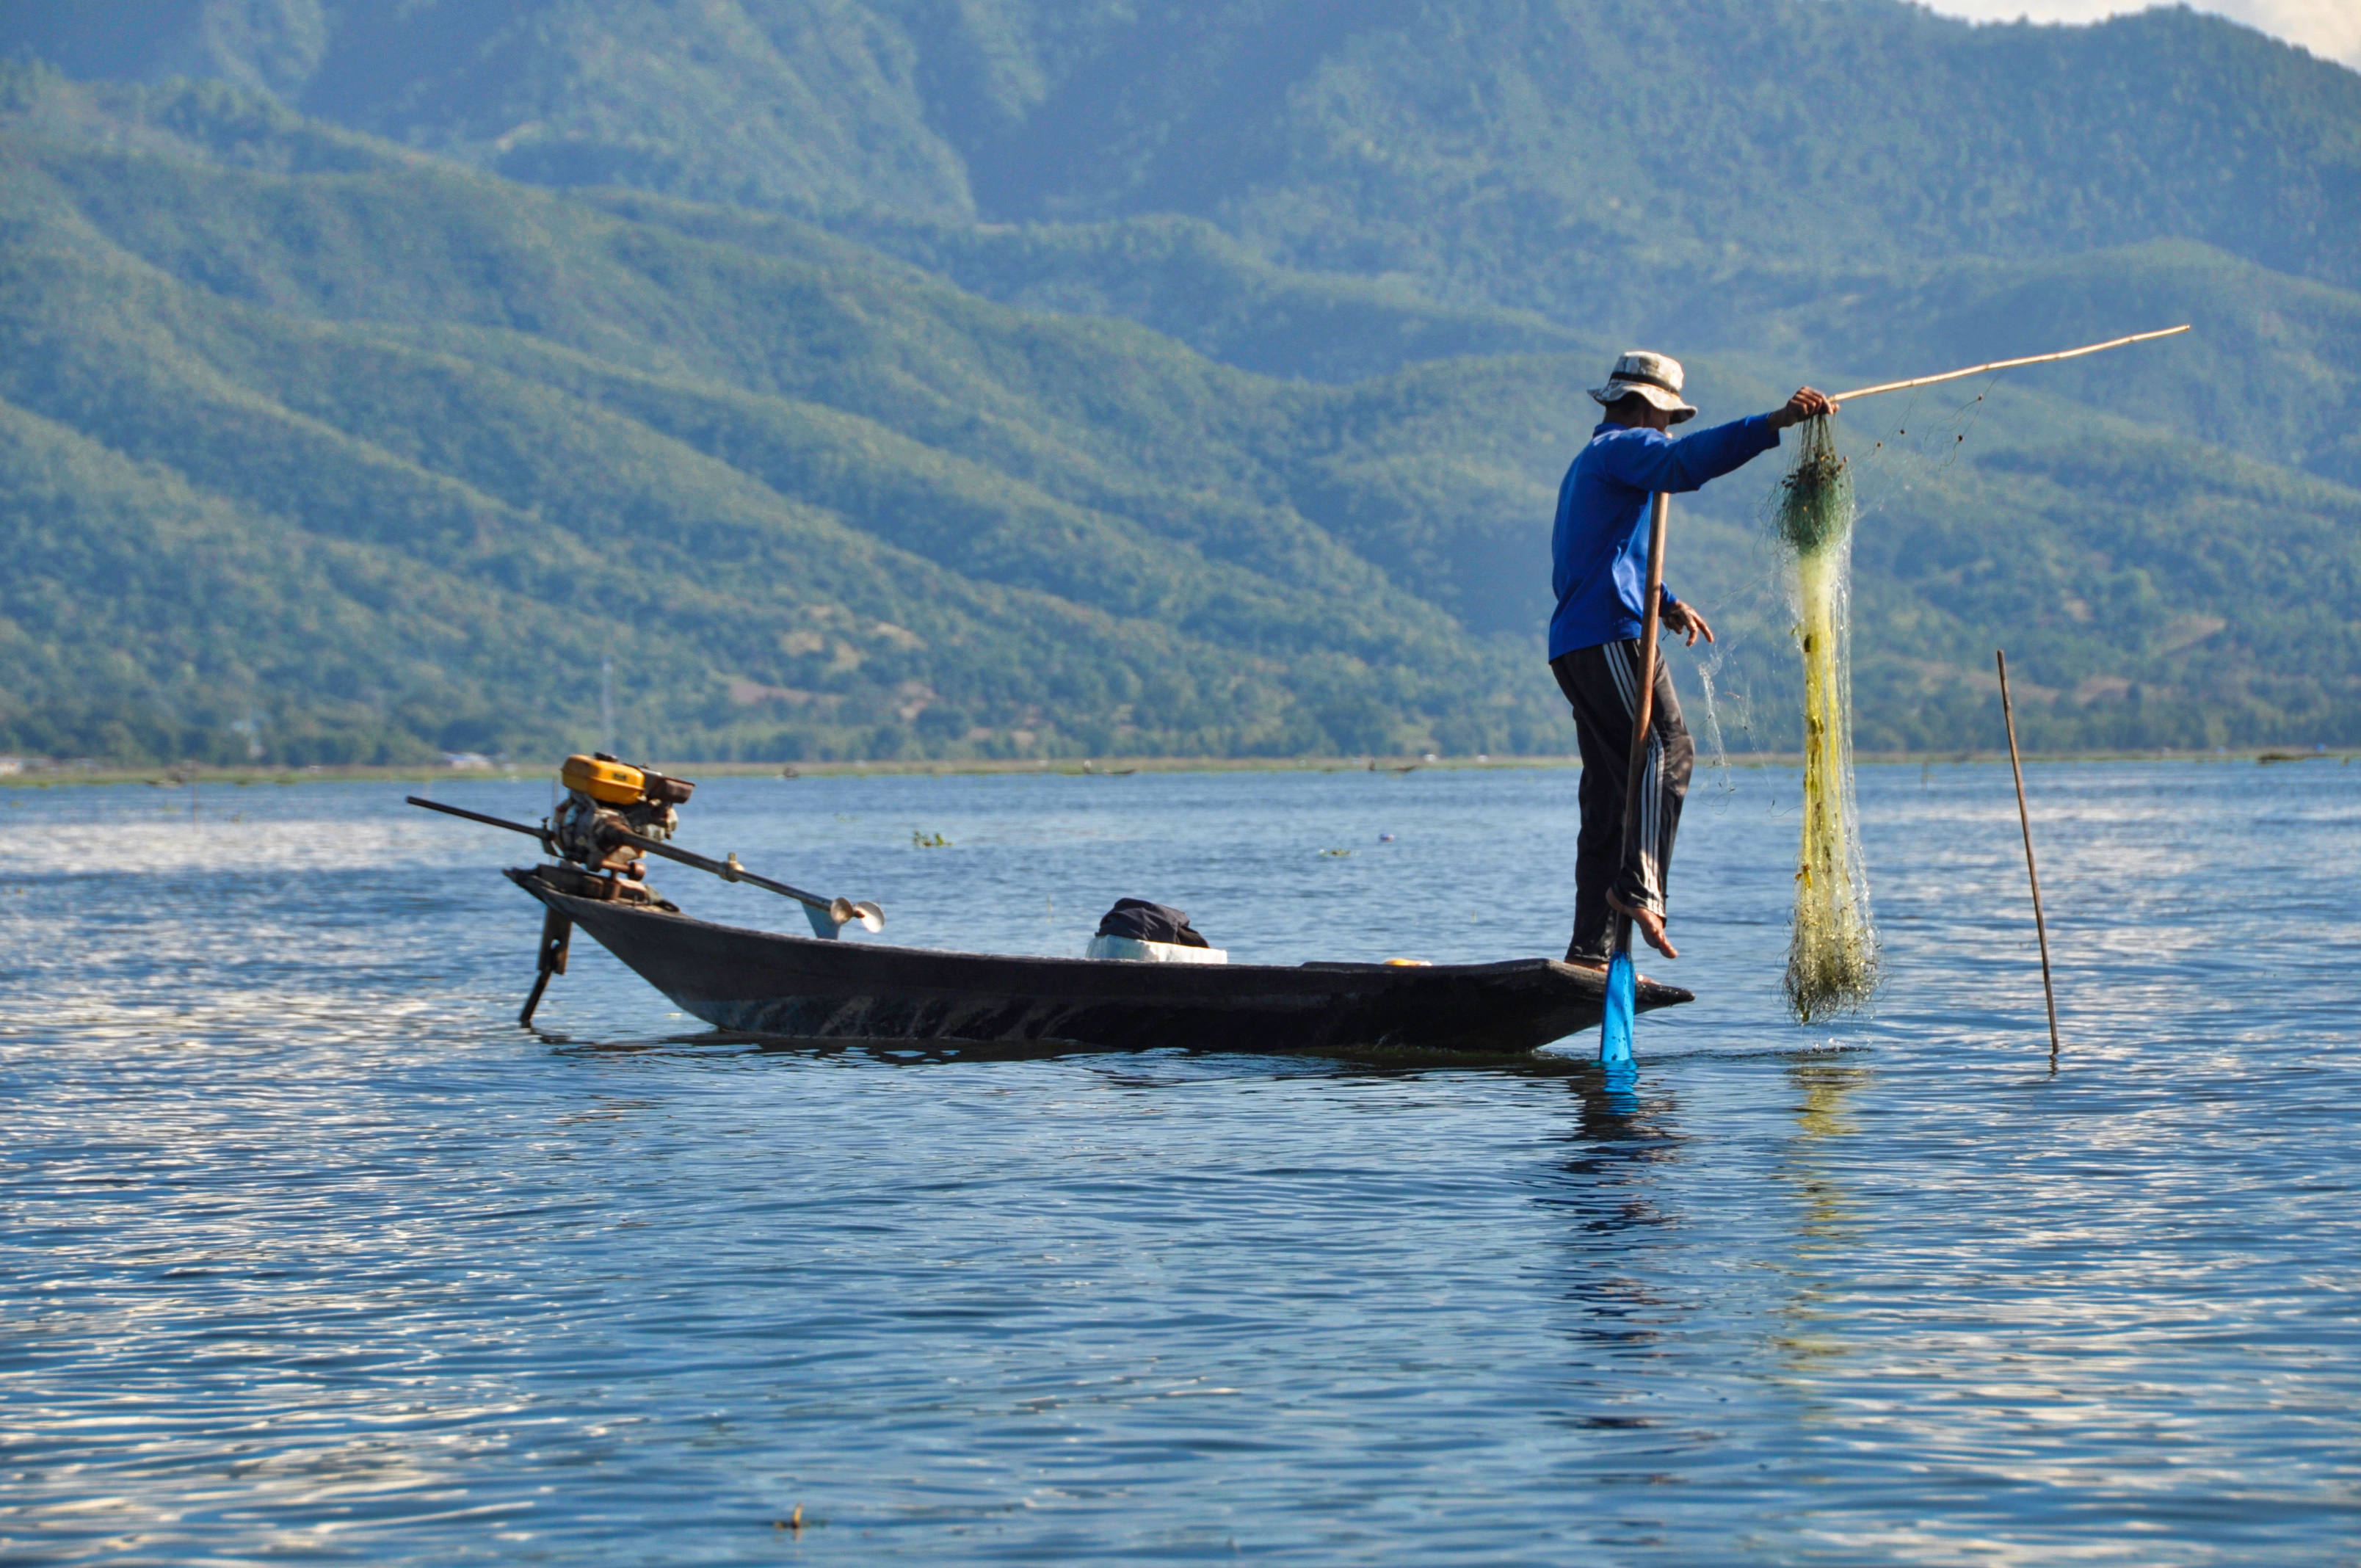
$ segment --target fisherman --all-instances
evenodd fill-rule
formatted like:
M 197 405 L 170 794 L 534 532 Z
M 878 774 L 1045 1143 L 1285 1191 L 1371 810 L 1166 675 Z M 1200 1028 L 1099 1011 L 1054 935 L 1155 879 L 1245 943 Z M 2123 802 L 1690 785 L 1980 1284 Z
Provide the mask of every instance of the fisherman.
M 1651 494 L 1691 492 L 1779 444 L 1778 431 L 1837 411 L 1833 400 L 1808 387 L 1799 389 L 1783 407 L 1673 440 L 1664 432 L 1697 412 L 1683 398 L 1684 367 L 1664 354 L 1634 350 L 1620 357 L 1606 386 L 1590 391 L 1605 413 L 1561 485 L 1553 537 L 1554 609 L 1548 636 L 1551 668 L 1574 713 L 1582 762 L 1574 929 L 1565 961 L 1598 969 L 1608 964 L 1615 914 L 1629 917 L 1652 947 L 1668 958 L 1678 956 L 1666 933 L 1666 875 L 1695 754 L 1665 664 L 1658 659 L 1639 821 L 1627 847 L 1624 822 L 1632 724 L 1636 714 Z M 1704 616 L 1664 588 L 1661 623 L 1690 644 L 1715 637 Z

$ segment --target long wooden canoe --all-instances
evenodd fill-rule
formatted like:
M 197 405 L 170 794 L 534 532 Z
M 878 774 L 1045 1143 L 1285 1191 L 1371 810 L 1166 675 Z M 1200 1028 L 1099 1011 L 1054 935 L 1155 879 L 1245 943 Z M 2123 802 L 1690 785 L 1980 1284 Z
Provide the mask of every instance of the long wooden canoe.
M 1398 967 L 1377 963 L 1170 964 L 946 951 L 793 936 L 718 925 L 651 905 L 606 902 L 564 891 L 588 881 L 561 867 L 511 870 L 508 874 L 555 915 L 577 926 L 689 1014 L 727 1031 L 800 1040 L 1291 1052 L 1371 1050 L 1521 1053 L 1599 1025 L 1605 977 L 1598 972 L 1540 957 L 1489 963 Z M 1693 1001 L 1692 992 L 1642 979 L 1636 1004 L 1643 1011 Z

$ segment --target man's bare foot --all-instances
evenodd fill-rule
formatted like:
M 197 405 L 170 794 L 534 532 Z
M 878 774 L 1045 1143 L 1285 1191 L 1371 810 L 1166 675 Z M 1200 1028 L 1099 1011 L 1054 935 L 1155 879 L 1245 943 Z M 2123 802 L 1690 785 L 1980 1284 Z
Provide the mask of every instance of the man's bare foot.
M 1604 972 L 1609 967 L 1609 959 L 1602 958 L 1569 955 L 1561 961 L 1570 966 L 1596 971 Z
M 1631 919 L 1649 946 L 1669 959 L 1676 959 L 1678 955 L 1667 935 L 1663 918 L 1653 911 L 1629 906 L 1609 892 L 1606 899 L 1612 909 Z

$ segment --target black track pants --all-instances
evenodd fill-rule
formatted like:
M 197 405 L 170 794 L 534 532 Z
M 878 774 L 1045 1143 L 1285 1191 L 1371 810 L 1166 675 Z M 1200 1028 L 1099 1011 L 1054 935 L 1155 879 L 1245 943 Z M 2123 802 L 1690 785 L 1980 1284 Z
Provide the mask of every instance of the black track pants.
M 1581 825 L 1576 851 L 1575 921 L 1567 959 L 1609 957 L 1613 920 L 1606 898 L 1610 887 L 1628 905 L 1664 912 L 1666 879 L 1683 803 L 1693 768 L 1694 750 L 1665 663 L 1660 656 L 1654 685 L 1650 745 L 1642 781 L 1641 815 L 1629 856 L 1625 852 L 1623 825 L 1641 648 L 1636 639 L 1576 650 L 1552 661 L 1552 671 L 1573 710 L 1583 763 L 1579 789 Z

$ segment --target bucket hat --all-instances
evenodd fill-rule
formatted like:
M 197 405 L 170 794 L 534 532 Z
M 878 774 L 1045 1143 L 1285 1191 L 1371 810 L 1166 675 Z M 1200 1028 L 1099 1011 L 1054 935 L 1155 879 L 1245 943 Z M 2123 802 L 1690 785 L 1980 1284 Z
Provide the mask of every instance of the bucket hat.
M 1681 395 L 1686 374 L 1678 360 L 1647 350 L 1626 351 L 1618 360 L 1605 387 L 1592 389 L 1590 395 L 1602 405 L 1611 405 L 1627 396 L 1639 395 L 1653 405 L 1672 414 L 1671 423 L 1680 423 L 1696 416 L 1697 410 L 1685 401 Z

